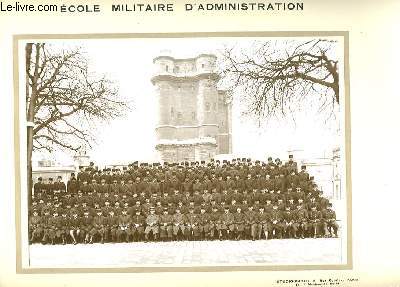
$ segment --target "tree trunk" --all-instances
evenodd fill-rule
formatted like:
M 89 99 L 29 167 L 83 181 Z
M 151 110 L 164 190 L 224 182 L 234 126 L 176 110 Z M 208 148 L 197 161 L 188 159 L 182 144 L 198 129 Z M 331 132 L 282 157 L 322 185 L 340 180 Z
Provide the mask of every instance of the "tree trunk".
M 33 139 L 33 128 L 30 124 L 33 120 L 33 112 L 30 108 L 27 116 L 28 125 L 27 126 L 27 182 L 28 202 L 28 206 L 31 206 L 32 196 L 33 183 L 32 176 L 32 161 Z M 31 57 L 32 49 L 32 43 L 27 43 L 26 46 L 26 99 L 30 98 L 29 97 L 29 77 L 28 77 L 30 70 Z

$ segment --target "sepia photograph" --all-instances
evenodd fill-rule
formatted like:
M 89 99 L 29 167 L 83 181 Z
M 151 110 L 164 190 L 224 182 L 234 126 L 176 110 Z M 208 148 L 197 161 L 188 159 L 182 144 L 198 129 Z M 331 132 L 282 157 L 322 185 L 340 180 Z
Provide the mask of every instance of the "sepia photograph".
M 213 271 L 255 267 L 263 270 L 344 269 L 351 265 L 351 191 L 348 186 L 350 170 L 348 116 L 345 106 L 349 103 L 345 73 L 347 53 L 344 34 L 325 36 L 323 32 L 305 36 L 294 35 L 234 35 L 183 36 L 99 37 L 24 39 L 18 41 L 18 65 L 20 149 L 20 243 L 21 264 L 24 269 L 42 269 L 97 268 L 105 272 L 110 268 L 169 271 L 187 267 Z

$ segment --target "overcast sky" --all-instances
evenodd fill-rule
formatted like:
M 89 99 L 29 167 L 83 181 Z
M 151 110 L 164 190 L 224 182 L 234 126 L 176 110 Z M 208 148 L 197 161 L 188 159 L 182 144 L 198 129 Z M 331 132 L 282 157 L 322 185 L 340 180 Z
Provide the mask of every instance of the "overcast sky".
M 156 160 L 155 147 L 155 131 L 157 106 L 154 86 L 150 80 L 153 74 L 153 58 L 168 51 L 170 55 L 177 58 L 194 57 L 201 53 L 213 53 L 218 56 L 220 50 L 225 46 L 234 45 L 246 49 L 256 38 L 178 38 L 176 39 L 131 39 L 85 40 L 69 43 L 81 45 L 87 52 L 92 70 L 100 74 L 105 74 L 119 85 L 119 91 L 122 96 L 132 100 L 133 108 L 126 117 L 114 120 L 109 125 L 102 127 L 97 135 L 97 145 L 89 152 L 91 159 L 100 165 L 137 160 L 144 161 L 151 161 Z M 302 149 L 308 157 L 322 157 L 330 152 L 339 142 L 336 125 L 332 122 L 327 123 L 311 109 L 304 109 L 296 115 L 296 124 L 291 121 L 271 121 L 259 128 L 255 121 L 242 117 L 241 114 L 245 107 L 239 103 L 239 94 L 233 102 L 232 124 L 233 142 L 233 154 L 240 156 L 247 156 L 263 159 L 270 155 L 274 157 L 279 156 L 286 159 L 288 149 Z M 69 155 L 57 153 L 56 157 L 60 163 L 65 164 L 72 162 Z M 34 158 L 38 159 L 43 156 L 37 154 Z

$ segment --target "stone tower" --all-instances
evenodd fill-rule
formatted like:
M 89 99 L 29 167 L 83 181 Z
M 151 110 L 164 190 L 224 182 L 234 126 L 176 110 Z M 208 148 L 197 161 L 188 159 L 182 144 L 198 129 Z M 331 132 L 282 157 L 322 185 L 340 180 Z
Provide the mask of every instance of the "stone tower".
M 158 108 L 158 119 L 156 129 L 157 143 L 156 148 L 162 161 L 174 162 L 187 161 L 206 161 L 218 154 L 226 154 L 231 153 L 231 104 L 228 100 L 226 92 L 217 89 L 217 84 L 220 76 L 216 73 L 216 56 L 211 54 L 201 54 L 194 58 L 178 59 L 168 56 L 157 56 L 153 61 L 156 71 L 151 80 L 156 89 Z

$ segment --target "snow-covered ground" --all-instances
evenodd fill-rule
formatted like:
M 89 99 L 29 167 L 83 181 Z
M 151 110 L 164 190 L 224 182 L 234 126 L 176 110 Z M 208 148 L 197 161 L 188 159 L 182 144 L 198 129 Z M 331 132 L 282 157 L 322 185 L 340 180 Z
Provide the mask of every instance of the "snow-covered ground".
M 322 238 L 318 239 L 295 239 L 248 241 L 220 241 L 166 242 L 132 243 L 79 245 L 47 245 L 35 244 L 30 247 L 30 267 L 40 268 L 77 267 L 81 268 L 88 267 L 126 267 L 164 265 L 171 266 L 216 265 L 313 265 L 346 264 L 341 238 Z

